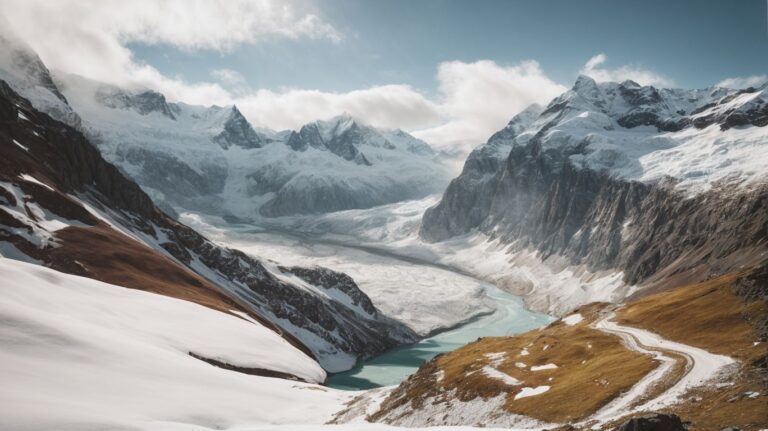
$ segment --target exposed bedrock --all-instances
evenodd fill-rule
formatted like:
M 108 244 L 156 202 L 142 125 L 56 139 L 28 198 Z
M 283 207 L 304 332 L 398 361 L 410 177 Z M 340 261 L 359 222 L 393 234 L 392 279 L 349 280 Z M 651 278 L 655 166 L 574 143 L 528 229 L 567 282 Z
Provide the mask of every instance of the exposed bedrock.
M 425 213 L 420 234 L 427 241 L 440 241 L 475 229 L 520 248 L 530 247 L 540 251 L 545 258 L 551 255 L 564 255 L 574 264 L 582 264 L 592 271 L 615 268 L 623 271 L 626 283 L 636 284 L 647 280 L 657 271 L 674 264 L 675 272 L 699 268 L 701 277 L 722 272 L 744 263 L 727 258 L 744 249 L 765 250 L 768 233 L 768 188 L 764 185 L 741 189 L 718 183 L 708 191 L 691 197 L 675 190 L 672 179 L 651 184 L 622 180 L 594 170 L 576 168 L 568 159 L 571 154 L 557 150 L 543 150 L 534 140 L 530 145 L 514 147 L 501 170 L 484 169 L 483 159 L 470 160 L 461 176 L 452 181 L 440 203 Z M 757 252 L 753 259 L 760 260 Z

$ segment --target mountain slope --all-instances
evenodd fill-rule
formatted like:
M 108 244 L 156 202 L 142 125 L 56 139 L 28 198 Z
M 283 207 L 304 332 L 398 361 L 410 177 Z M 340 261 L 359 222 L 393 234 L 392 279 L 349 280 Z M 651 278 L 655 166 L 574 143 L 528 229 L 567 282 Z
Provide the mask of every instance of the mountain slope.
M 121 168 L 158 202 L 190 210 L 245 219 L 296 214 L 309 214 L 368 207 L 427 195 L 441 190 L 448 180 L 448 169 L 438 163 L 429 145 L 401 131 L 383 131 L 375 129 L 345 115 L 330 120 L 311 123 L 294 132 L 276 132 L 253 128 L 236 107 L 204 107 L 167 102 L 161 94 L 149 91 L 120 89 L 74 76 L 58 76 L 62 90 L 75 110 L 84 117 L 84 129 L 97 144 L 104 157 Z
M 768 159 L 768 127 L 768 89 L 659 90 L 632 83 L 598 83 L 581 76 L 572 89 L 552 101 L 536 119 L 520 131 L 497 134 L 470 157 L 461 176 L 451 182 L 440 203 L 425 213 L 419 235 L 429 241 L 438 241 L 477 230 L 511 247 L 509 253 L 536 252 L 541 260 L 553 262 L 554 266 L 578 266 L 591 273 L 602 271 L 621 271 L 624 284 L 651 286 L 673 274 L 679 281 L 700 279 L 764 260 L 768 239 L 768 186 L 764 161 Z M 484 156 L 498 141 L 508 142 L 507 156 Z M 523 281 L 510 281 L 510 287 L 533 298 L 538 294 Z M 555 302 L 550 309 L 563 313 Z M 539 294 L 556 296 L 558 292 L 543 292 Z M 618 289 L 613 300 L 622 299 Z
M 112 165 L 105 161 L 81 133 L 37 111 L 6 84 L 0 82 L 0 242 L 3 255 L 46 265 L 62 271 L 194 301 L 221 311 L 240 310 L 273 327 L 300 346 L 305 345 L 327 370 L 336 371 L 351 368 L 357 359 L 370 356 L 415 338 L 410 330 L 380 314 L 349 277 L 323 268 L 287 269 L 217 245 L 164 214 L 136 184 L 127 179 Z
M 766 386 L 766 318 L 768 306 L 765 295 L 766 266 L 730 273 L 701 283 L 674 285 L 667 290 L 617 307 L 609 304 L 590 304 L 545 328 L 511 337 L 486 337 L 434 359 L 389 393 L 369 419 L 392 424 L 412 426 L 463 425 L 489 426 L 500 425 L 530 425 L 532 419 L 545 429 L 614 429 L 620 419 L 656 411 L 678 414 L 685 421 L 690 421 L 689 430 L 739 429 L 759 430 L 768 425 Z

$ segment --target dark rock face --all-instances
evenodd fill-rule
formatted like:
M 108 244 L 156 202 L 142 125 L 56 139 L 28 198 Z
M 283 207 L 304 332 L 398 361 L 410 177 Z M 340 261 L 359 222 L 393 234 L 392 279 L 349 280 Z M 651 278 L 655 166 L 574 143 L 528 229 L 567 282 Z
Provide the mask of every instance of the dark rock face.
M 574 264 L 585 264 L 592 271 L 614 268 L 624 269 L 626 282 L 634 284 L 642 282 L 661 269 L 686 256 L 691 256 L 680 270 L 706 264 L 713 274 L 726 269 L 729 255 L 745 247 L 765 247 L 768 242 L 768 186 L 733 195 L 716 189 L 687 199 L 670 187 L 620 180 L 586 169 L 575 169 L 566 155 L 553 151 L 542 151 L 536 144 L 526 147 L 516 147 L 511 152 L 505 168 L 485 182 L 474 181 L 472 175 L 465 175 L 453 181 L 441 203 L 425 213 L 420 235 L 429 240 L 438 241 L 476 228 L 522 248 L 531 246 L 545 255 L 567 255 Z
M 172 109 L 167 102 L 163 94 L 150 90 L 134 93 L 130 93 L 120 90 L 112 88 L 105 88 L 98 91 L 96 95 L 97 101 L 105 106 L 115 109 L 131 109 L 142 115 L 147 115 L 153 112 L 157 112 L 171 119 L 175 119 Z
M 247 120 L 237 108 L 233 106 L 231 114 L 225 123 L 223 131 L 214 137 L 213 141 L 219 144 L 225 149 L 235 145 L 248 149 L 255 148 L 260 148 L 266 143 L 266 139 L 258 134 Z
M 379 314 L 369 299 L 347 275 L 322 268 L 288 268 L 284 270 L 321 289 L 337 291 L 361 310 L 324 296 L 313 294 L 310 289 L 286 281 L 267 269 L 261 262 L 239 251 L 216 245 L 192 229 L 174 220 L 159 210 L 137 184 L 128 179 L 114 166 L 104 160 L 97 149 L 79 132 L 35 110 L 6 84 L 0 80 L 0 153 L 0 179 L 13 182 L 22 173 L 31 173 L 51 180 L 61 192 L 74 195 L 107 212 L 126 229 L 147 238 L 146 245 L 163 250 L 182 265 L 218 286 L 231 301 L 265 319 L 303 342 L 323 361 L 315 339 L 320 339 L 339 352 L 358 358 L 368 358 L 400 344 L 415 341 L 416 335 L 403 325 Z M 98 222 L 90 213 L 59 192 L 53 192 L 42 186 L 32 184 L 37 201 L 60 216 L 90 225 Z M 26 228 L 0 209 L 0 241 L 26 241 L 14 232 L 13 228 Z M 76 264 L 77 256 L 68 256 L 72 265 L 60 264 L 58 269 L 79 274 L 82 270 Z M 34 143 L 28 152 L 18 148 L 11 142 L 11 136 Z M 16 206 L 15 197 L 0 188 L 0 204 Z M 17 110 L 22 110 L 27 120 L 18 120 Z
M 282 272 L 293 274 L 313 285 L 322 287 L 327 290 L 330 289 L 335 289 L 340 291 L 351 298 L 354 305 L 359 306 L 368 314 L 374 316 L 378 313 L 373 304 L 367 296 L 361 292 L 353 279 L 344 273 L 340 273 L 321 267 L 315 268 L 291 267 L 289 268 L 281 267 Z
M 363 141 L 362 131 L 356 123 L 337 134 L 335 129 L 331 131 L 330 139 L 324 139 L 322 131 L 317 123 L 312 123 L 302 127 L 298 132 L 292 132 L 286 144 L 295 151 L 305 151 L 310 147 L 322 150 L 326 150 L 346 160 L 352 161 L 358 164 L 370 166 L 371 164 L 362 152 L 357 148 L 356 144 Z
M 632 418 L 620 426 L 614 429 L 614 431 L 685 431 L 686 428 L 678 416 L 671 414 L 665 414 L 658 413 L 642 417 Z
M 764 303 L 768 302 L 768 264 L 764 264 L 745 276 L 739 278 L 736 282 L 736 293 L 747 302 L 761 301 Z M 768 341 L 768 315 L 763 314 L 754 324 L 760 341 L 764 342 Z M 763 357 L 762 362 L 762 368 L 768 368 L 768 358 Z

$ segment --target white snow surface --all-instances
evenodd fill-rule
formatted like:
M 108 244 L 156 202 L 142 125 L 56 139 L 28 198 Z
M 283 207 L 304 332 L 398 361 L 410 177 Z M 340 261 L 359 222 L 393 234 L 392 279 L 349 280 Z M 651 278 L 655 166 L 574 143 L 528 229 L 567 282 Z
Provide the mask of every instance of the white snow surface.
M 552 363 L 548 363 L 548 364 L 533 366 L 530 367 L 530 370 L 535 372 L 536 371 L 540 371 L 544 370 L 555 369 L 559 367 L 556 364 Z
M 522 382 L 514 377 L 507 374 L 491 366 L 484 366 L 482 369 L 483 374 L 490 378 L 499 380 L 508 385 L 512 386 L 516 386 L 522 384 Z
M 543 385 L 544 386 L 530 387 L 524 387 L 516 394 L 514 398 L 515 400 L 525 398 L 542 394 L 548 392 L 551 386 Z
M 768 86 L 751 93 L 737 95 L 736 90 L 714 87 L 702 90 L 658 89 L 651 87 L 641 87 L 630 81 L 619 83 L 612 82 L 596 83 L 590 78 L 581 75 L 572 89 L 552 101 L 549 106 L 565 105 L 562 110 L 546 111 L 513 139 L 511 146 L 527 144 L 534 136 L 540 136 L 543 149 L 564 149 L 585 145 L 585 154 L 572 155 L 570 160 L 578 167 L 607 172 L 616 177 L 652 183 L 670 175 L 678 181 L 675 187 L 692 195 L 708 190 L 715 182 L 724 181 L 745 185 L 766 182 L 765 164 L 768 159 L 768 127 L 740 126 L 721 131 L 719 123 L 700 129 L 690 125 L 677 132 L 660 131 L 654 126 L 622 127 L 617 120 L 629 113 L 653 113 L 662 119 L 679 120 L 682 112 L 693 119 L 719 113 L 745 110 L 768 102 Z M 632 105 L 620 94 L 627 90 L 634 91 L 652 101 Z M 696 114 L 691 112 L 713 103 L 717 105 Z
M 259 222 L 267 229 L 276 229 L 309 236 L 319 241 L 329 241 L 358 247 L 362 246 L 438 264 L 469 274 L 523 298 L 527 307 L 533 310 L 561 316 L 567 315 L 580 305 L 596 301 L 619 302 L 636 291 L 636 287 L 627 285 L 622 280 L 623 273 L 613 271 L 591 272 L 580 266 L 570 265 L 566 259 L 554 255 L 544 260 L 536 251 L 528 250 L 509 252 L 513 245 L 505 245 L 481 233 L 474 232 L 437 243 L 426 243 L 417 236 L 424 210 L 439 202 L 440 196 L 433 195 L 423 199 L 403 202 L 362 210 L 349 210 L 309 217 L 303 216 L 280 217 Z M 182 220 L 189 225 L 194 223 L 186 217 Z
M 0 278 L 4 281 L 0 293 L 0 381 L 0 421 L 3 429 L 103 429 L 185 427 L 225 428 L 250 424 L 287 423 L 323 423 L 348 398 L 348 394 L 309 384 L 243 374 L 218 368 L 189 356 L 189 352 L 238 366 L 267 369 L 289 373 L 313 382 L 322 382 L 326 374 L 317 363 L 270 330 L 256 323 L 185 301 L 141 291 L 128 289 L 0 257 Z
M 566 325 L 573 326 L 583 321 L 583 316 L 579 313 L 574 313 L 563 318 L 562 320 Z

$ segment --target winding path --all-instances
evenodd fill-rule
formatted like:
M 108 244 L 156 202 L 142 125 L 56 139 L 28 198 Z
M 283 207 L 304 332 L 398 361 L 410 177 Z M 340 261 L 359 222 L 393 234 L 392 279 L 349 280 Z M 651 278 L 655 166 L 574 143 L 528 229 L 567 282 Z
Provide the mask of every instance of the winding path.
M 595 329 L 620 337 L 626 347 L 631 350 L 650 355 L 660 362 L 659 366 L 645 376 L 630 389 L 583 421 L 583 425 L 593 421 L 602 422 L 614 420 L 634 412 L 658 410 L 676 403 L 689 389 L 701 385 L 714 377 L 725 367 L 736 362 L 728 356 L 714 354 L 699 348 L 668 340 L 650 331 L 621 325 L 613 321 L 614 313 L 611 313 L 594 323 Z M 686 366 L 684 372 L 674 384 L 662 393 L 639 405 L 635 405 L 657 384 L 664 380 L 674 368 L 677 360 L 668 353 L 669 351 L 686 359 Z

